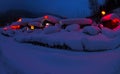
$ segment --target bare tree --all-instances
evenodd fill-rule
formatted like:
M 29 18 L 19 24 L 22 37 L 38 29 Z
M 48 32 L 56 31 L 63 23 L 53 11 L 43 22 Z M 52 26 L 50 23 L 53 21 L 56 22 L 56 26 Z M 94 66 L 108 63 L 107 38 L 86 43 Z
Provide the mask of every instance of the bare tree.
M 89 0 L 89 4 L 90 8 L 92 11 L 92 15 L 97 14 L 95 13 L 99 12 L 99 7 L 98 0 Z

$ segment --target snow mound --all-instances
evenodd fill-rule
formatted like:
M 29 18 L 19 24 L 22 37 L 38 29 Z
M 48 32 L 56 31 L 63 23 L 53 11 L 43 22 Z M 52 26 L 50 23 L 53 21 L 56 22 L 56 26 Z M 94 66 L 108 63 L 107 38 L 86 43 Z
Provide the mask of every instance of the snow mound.
M 40 27 L 41 25 L 41 23 L 39 22 L 29 22 L 28 24 L 29 26 L 33 25 L 37 27 Z
M 116 33 L 112 30 L 108 28 L 104 28 L 106 27 L 102 28 L 101 33 L 106 36 L 110 38 L 112 38 L 116 37 Z
M 119 47 L 120 43 L 120 41 L 119 37 L 113 38 L 109 38 L 101 34 L 98 35 L 89 37 L 86 37 L 83 42 L 85 49 L 85 50 L 90 51 L 99 51 L 104 50 L 117 49 L 115 48 Z
M 71 24 L 73 25 L 68 25 L 65 30 L 69 32 L 72 31 L 79 31 L 80 29 L 80 25 L 76 24 Z
M 9 37 L 13 37 L 15 35 L 15 31 L 11 30 L 6 30 L 5 32 L 4 30 L 0 33 L 3 35 Z
M 45 28 L 44 27 L 43 33 L 48 34 L 55 33 L 60 31 L 60 28 L 57 26 L 49 26 Z
M 88 24 L 92 24 L 94 22 L 90 19 L 84 18 L 77 18 L 75 19 L 68 19 L 60 20 L 60 24 L 79 24 L 83 25 Z
M 98 27 L 94 26 L 87 26 L 83 28 L 83 33 L 90 35 L 96 35 L 100 33 L 100 29 Z
M 26 26 L 27 24 L 27 22 L 14 22 L 10 25 L 19 25 Z

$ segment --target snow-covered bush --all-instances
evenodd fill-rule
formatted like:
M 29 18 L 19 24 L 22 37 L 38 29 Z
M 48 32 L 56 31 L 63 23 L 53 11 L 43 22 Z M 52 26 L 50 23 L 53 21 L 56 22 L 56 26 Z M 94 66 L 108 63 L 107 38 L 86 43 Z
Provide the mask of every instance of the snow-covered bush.
M 31 26 L 32 25 L 33 26 L 40 27 L 41 23 L 39 22 L 29 22 L 28 25 Z
M 112 30 L 108 28 L 103 27 L 101 30 L 101 33 L 106 36 L 110 38 L 112 38 L 116 36 L 115 32 Z
M 86 37 L 83 41 L 83 42 L 85 49 L 85 50 L 90 51 L 98 51 L 107 50 L 114 49 L 118 47 L 120 43 L 120 41 L 119 37 L 113 38 L 109 38 L 104 35 L 100 34 L 99 35 Z
M 83 33 L 90 35 L 96 35 L 100 33 L 100 29 L 96 26 L 87 26 L 83 28 Z
M 15 31 L 11 30 L 5 30 L 7 31 L 2 31 L 2 33 L 1 34 L 5 36 L 11 37 L 15 35 Z
M 43 33 L 48 34 L 55 33 L 60 31 L 60 28 L 56 26 L 49 26 L 43 29 Z
M 71 19 L 66 19 L 60 20 L 60 24 L 82 24 L 83 25 L 88 24 L 92 24 L 93 20 L 92 22 L 92 19 L 84 18 L 75 18 Z
M 80 25 L 76 24 L 70 24 L 72 25 L 68 25 L 65 30 L 69 32 L 72 31 L 79 31 L 80 29 Z

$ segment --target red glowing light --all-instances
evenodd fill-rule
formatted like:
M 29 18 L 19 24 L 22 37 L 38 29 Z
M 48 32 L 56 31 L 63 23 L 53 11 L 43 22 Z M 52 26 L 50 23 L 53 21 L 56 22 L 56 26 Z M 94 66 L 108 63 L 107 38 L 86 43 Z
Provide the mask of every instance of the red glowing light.
M 116 18 L 112 20 L 114 23 L 118 23 L 119 21 L 120 20 Z
M 101 14 L 104 15 L 107 13 L 103 10 L 102 12 L 101 10 Z
M 22 21 L 21 17 L 20 20 L 19 18 L 17 22 L 21 22 Z
M 19 29 L 20 29 L 20 25 L 13 25 L 12 24 L 11 29 L 16 29 L 14 30 Z
M 44 19 L 48 19 L 48 18 L 47 14 L 45 17 L 44 15 Z

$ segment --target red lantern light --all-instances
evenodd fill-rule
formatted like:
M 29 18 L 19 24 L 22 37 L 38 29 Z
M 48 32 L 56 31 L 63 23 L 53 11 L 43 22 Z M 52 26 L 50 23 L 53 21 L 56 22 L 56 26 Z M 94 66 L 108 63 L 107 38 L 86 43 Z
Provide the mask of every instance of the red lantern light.
M 47 14 L 45 17 L 44 15 L 44 19 L 48 19 L 48 18 Z
M 11 29 L 17 30 L 15 29 L 20 29 L 20 25 L 13 25 L 12 24 Z
M 112 20 L 114 23 L 118 23 L 119 21 L 120 20 L 116 18 Z

